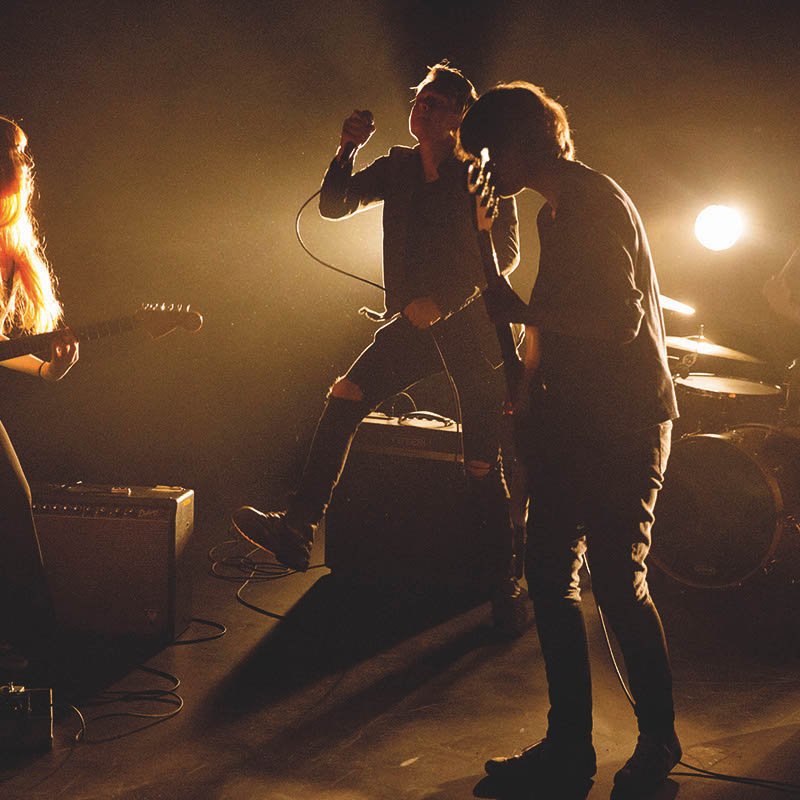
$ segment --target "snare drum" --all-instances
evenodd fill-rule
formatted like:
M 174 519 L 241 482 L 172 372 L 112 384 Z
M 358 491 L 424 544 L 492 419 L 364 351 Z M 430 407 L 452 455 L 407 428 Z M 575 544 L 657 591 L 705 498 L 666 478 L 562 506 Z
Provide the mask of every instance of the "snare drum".
M 724 588 L 738 586 L 759 573 L 769 571 L 776 562 L 795 563 L 797 554 L 789 558 L 790 537 L 783 537 L 784 531 L 797 524 L 796 516 L 800 507 L 800 442 L 770 425 L 741 425 L 724 433 L 687 435 L 673 443 L 663 487 L 658 497 L 653 535 L 652 561 L 666 574 L 685 585 L 702 588 Z M 792 568 L 786 580 L 797 579 Z
M 702 373 L 694 373 L 687 376 L 674 378 L 680 418 L 675 422 L 675 434 L 680 435 L 699 432 L 719 432 L 744 423 L 777 424 L 783 399 L 782 389 L 777 385 L 741 378 Z

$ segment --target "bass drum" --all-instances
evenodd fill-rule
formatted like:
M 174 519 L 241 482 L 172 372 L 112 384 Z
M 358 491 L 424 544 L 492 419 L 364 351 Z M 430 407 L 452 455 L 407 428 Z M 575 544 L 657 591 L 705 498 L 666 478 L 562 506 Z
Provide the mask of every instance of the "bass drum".
M 725 588 L 739 586 L 757 574 L 772 569 L 785 528 L 794 524 L 800 496 L 800 442 L 767 425 L 747 424 L 719 434 L 696 434 L 685 436 L 673 443 L 664 483 L 657 502 L 651 559 L 667 575 L 685 585 L 702 588 Z

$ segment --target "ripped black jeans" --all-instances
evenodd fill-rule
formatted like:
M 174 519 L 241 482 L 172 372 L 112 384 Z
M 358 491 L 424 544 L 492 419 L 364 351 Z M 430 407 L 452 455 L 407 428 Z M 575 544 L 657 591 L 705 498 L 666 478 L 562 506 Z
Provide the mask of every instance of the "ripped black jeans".
M 369 411 L 385 400 L 425 378 L 443 372 L 443 358 L 458 390 L 463 424 L 465 461 L 484 461 L 494 467 L 486 478 L 470 480 L 471 494 L 482 514 L 502 527 L 498 556 L 506 565 L 511 558 L 512 536 L 508 513 L 508 499 L 500 465 L 499 450 L 502 404 L 505 394 L 503 371 L 496 359 L 497 350 L 493 331 L 485 325 L 485 313 L 479 303 L 474 304 L 429 329 L 417 330 L 402 315 L 384 325 L 375 333 L 373 341 L 358 357 L 345 375 L 363 391 L 364 399 L 360 402 L 329 396 L 318 425 L 298 488 L 289 505 L 287 518 L 292 525 L 299 527 L 315 526 L 323 517 L 345 464 L 351 442 L 359 424 Z

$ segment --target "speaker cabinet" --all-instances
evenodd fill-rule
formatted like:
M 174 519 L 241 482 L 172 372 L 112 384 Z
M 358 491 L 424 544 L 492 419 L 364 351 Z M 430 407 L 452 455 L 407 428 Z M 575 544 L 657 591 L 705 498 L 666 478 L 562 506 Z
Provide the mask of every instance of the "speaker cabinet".
M 455 423 L 443 428 L 441 421 L 406 419 L 372 413 L 363 421 L 355 437 L 344 473 L 337 487 L 326 518 L 326 563 L 333 573 L 360 583 L 414 590 L 439 589 L 487 595 L 492 581 L 491 565 L 496 562 L 497 544 L 469 518 L 465 478 L 461 462 L 458 431 Z
M 63 630 L 112 637 L 138 637 L 169 642 L 185 630 L 191 618 L 191 584 L 185 562 L 187 545 L 193 530 L 194 512 L 194 492 L 180 487 L 115 487 L 77 484 L 70 486 L 36 485 L 32 487 L 35 520 L 42 551 L 46 575 L 52 595 L 57 621 Z

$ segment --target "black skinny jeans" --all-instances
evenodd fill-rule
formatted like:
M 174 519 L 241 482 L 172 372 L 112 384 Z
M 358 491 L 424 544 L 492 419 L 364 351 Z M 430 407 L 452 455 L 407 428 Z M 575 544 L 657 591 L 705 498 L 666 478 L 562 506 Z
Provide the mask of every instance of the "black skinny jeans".
M 531 512 L 529 521 L 526 573 L 534 606 L 549 688 L 548 738 L 571 745 L 590 741 L 592 728 L 592 702 L 589 658 L 578 574 L 588 549 L 593 590 L 621 646 L 634 698 L 639 731 L 661 739 L 672 734 L 674 723 L 671 673 L 663 626 L 648 589 L 645 560 L 650 548 L 656 498 L 663 480 L 670 449 L 671 422 L 602 442 L 558 440 L 549 432 L 541 432 L 528 442 Z
M 2 555 L 0 566 L 0 638 L 19 643 L 40 643 L 53 632 L 53 610 L 45 578 L 41 553 L 32 515 L 30 490 L 12 444 L 4 428 L 0 422 L 0 544 Z

